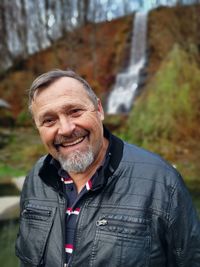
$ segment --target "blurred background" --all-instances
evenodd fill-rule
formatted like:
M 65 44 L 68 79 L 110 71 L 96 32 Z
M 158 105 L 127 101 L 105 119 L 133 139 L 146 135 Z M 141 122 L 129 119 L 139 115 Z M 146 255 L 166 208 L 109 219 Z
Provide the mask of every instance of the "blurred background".
M 27 109 L 27 90 L 35 77 L 51 69 L 59 68 L 64 69 L 69 68 L 76 71 L 89 82 L 102 101 L 106 112 L 105 125 L 117 135 L 127 141 L 148 149 L 161 155 L 180 171 L 191 194 L 198 212 L 200 213 L 200 141 L 200 30 L 200 1 L 115 0 L 0 0 L 0 163 L 0 267 L 18 267 L 18 262 L 14 252 L 14 244 L 17 232 L 19 211 L 19 195 L 25 176 L 37 159 L 46 152 L 42 145 Z

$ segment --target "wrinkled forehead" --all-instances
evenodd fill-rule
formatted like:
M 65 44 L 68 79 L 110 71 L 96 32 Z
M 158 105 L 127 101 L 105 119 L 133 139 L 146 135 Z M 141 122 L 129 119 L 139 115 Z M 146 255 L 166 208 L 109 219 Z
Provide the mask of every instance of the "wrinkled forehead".
M 33 115 L 47 113 L 55 111 L 56 112 L 60 112 L 64 109 L 66 111 L 73 108 L 80 109 L 89 110 L 94 109 L 94 105 L 87 92 L 83 87 L 81 83 L 74 82 L 72 78 L 67 84 L 65 79 L 56 82 L 52 84 L 47 87 L 45 87 L 37 92 L 36 93 L 32 102 L 32 107 L 31 107 Z
M 32 101 L 33 101 L 39 96 L 44 93 L 47 95 L 53 94 L 52 93 L 52 91 L 56 90 L 56 92 L 59 96 L 59 93 L 63 94 L 63 90 L 64 90 L 66 95 L 67 93 L 72 94 L 76 94 L 78 93 L 80 97 L 83 96 L 88 96 L 89 98 L 89 94 L 87 90 L 84 86 L 79 80 L 69 77 L 62 77 L 60 78 L 59 78 L 50 82 L 45 82 L 47 83 L 42 84 L 36 88 L 33 94 Z

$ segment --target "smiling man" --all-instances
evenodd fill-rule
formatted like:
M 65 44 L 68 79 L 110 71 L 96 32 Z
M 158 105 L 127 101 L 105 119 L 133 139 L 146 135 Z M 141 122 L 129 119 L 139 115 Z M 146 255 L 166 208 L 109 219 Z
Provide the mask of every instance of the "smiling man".
M 38 129 L 42 140 L 48 151 L 55 159 L 59 161 L 63 169 L 67 171 L 73 179 L 73 180 L 79 193 L 89 178 L 87 177 L 92 177 L 96 170 L 100 165 L 105 156 L 106 150 L 108 146 L 108 140 L 103 137 L 103 129 L 102 122 L 104 115 L 101 103 L 91 91 L 89 96 L 87 90 L 83 88 L 81 82 L 71 77 L 62 77 L 48 86 L 48 89 L 37 90 L 33 96 L 31 107 L 36 126 Z M 89 91 L 89 86 L 85 82 L 85 86 Z
M 38 77 L 32 84 L 29 94 L 29 107 L 43 143 L 49 154 L 40 159 L 26 178 L 21 197 L 20 228 L 16 243 L 16 253 L 20 260 L 20 266 L 25 267 L 43 266 L 48 267 L 155 267 L 200 267 L 200 223 L 188 192 L 179 173 L 158 156 L 154 154 L 124 142 L 110 133 L 103 125 L 104 113 L 101 103 L 87 82 L 78 75 L 71 71 L 53 70 Z

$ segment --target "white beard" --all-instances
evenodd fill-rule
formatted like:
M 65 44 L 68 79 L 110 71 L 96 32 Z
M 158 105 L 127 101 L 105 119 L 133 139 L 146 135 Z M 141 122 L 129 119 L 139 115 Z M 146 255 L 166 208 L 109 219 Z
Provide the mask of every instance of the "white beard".
M 58 156 L 58 159 L 63 169 L 69 173 L 82 173 L 93 163 L 94 159 L 93 151 L 90 147 L 86 152 L 84 152 L 77 150 L 71 153 L 65 157 L 61 155 Z

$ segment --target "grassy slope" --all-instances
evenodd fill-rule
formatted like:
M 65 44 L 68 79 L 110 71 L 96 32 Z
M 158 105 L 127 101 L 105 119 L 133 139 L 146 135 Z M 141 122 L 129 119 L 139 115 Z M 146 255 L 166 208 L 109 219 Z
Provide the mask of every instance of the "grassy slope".
M 137 105 L 135 115 L 133 110 L 129 121 L 129 125 L 135 125 L 134 129 L 135 133 L 135 141 L 148 148 L 161 154 L 171 162 L 176 165 L 183 175 L 187 184 L 191 190 L 198 206 L 200 211 L 200 183 L 199 179 L 200 169 L 199 161 L 200 155 L 200 144 L 199 140 L 200 132 L 200 92 L 199 88 L 200 84 L 200 34 L 199 30 L 200 26 L 200 5 L 193 5 L 193 6 L 173 8 L 160 8 L 151 12 L 149 18 L 149 62 L 148 71 L 149 77 L 147 91 Z M 143 140 L 139 139 L 139 131 L 143 136 Z M 142 125 L 142 116 L 146 118 Z M 140 132 L 142 126 L 144 131 Z M 141 114 L 139 115 L 139 109 Z
M 42 145 L 38 135 L 35 129 L 26 127 L 17 128 L 12 130 L 10 134 L 10 138 L 8 141 L 8 145 L 1 149 L 0 158 L 0 182 L 13 177 L 17 177 L 26 174 L 30 169 L 34 163 L 39 157 L 45 153 L 45 150 Z
M 200 180 L 199 176 L 200 170 L 199 162 L 200 154 L 200 145 L 199 141 L 200 131 L 199 125 L 200 95 L 199 87 L 200 83 L 200 70 L 195 59 L 195 55 L 188 54 L 177 45 L 175 45 L 170 53 L 162 63 L 156 75 L 149 83 L 146 91 L 137 101 L 129 117 L 125 127 L 121 131 L 122 137 L 128 141 L 139 145 L 150 150 L 158 153 L 175 165 L 181 172 L 184 177 L 186 182 L 193 193 L 196 202 L 200 209 L 199 199 L 200 187 Z
M 176 166 L 183 176 L 192 194 L 200 212 L 200 180 L 199 176 L 200 170 L 199 160 L 200 156 L 200 144 L 199 140 L 200 132 L 200 92 L 199 88 L 200 84 L 200 37 L 198 28 L 200 27 L 200 6 L 192 6 L 190 7 L 168 8 L 160 8 L 151 12 L 149 16 L 149 36 L 148 40 L 149 52 L 148 77 L 146 85 L 142 95 L 137 99 L 129 117 L 125 117 L 122 128 L 120 118 L 113 123 L 114 117 L 109 118 L 108 125 L 112 125 L 116 133 L 126 140 L 160 154 L 162 156 Z
M 148 40 L 149 52 L 149 61 L 148 72 L 150 77 L 154 76 L 163 60 L 165 59 L 168 54 L 172 49 L 175 43 L 178 43 L 184 50 L 188 52 L 193 52 L 196 47 L 198 51 L 196 59 L 199 65 L 200 61 L 200 46 L 199 48 L 200 40 L 200 34 L 199 30 L 200 26 L 200 5 L 193 5 L 189 6 L 181 6 L 170 8 L 160 8 L 150 11 L 148 23 L 149 21 L 148 28 L 149 36 Z

